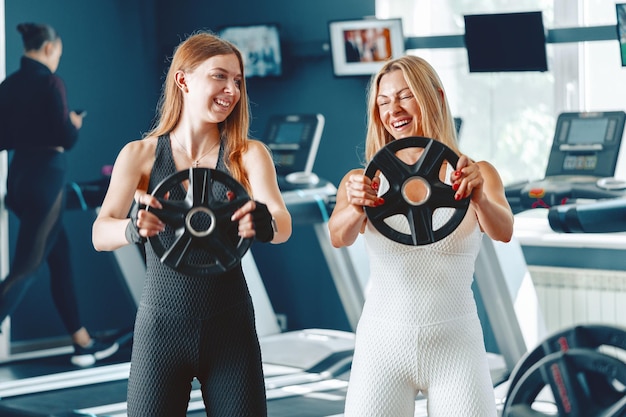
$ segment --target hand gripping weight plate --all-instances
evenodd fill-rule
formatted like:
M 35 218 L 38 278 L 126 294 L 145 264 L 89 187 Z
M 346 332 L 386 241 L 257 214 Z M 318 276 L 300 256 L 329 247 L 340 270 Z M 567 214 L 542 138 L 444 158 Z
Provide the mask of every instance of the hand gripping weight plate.
M 455 192 L 450 185 L 444 183 L 440 178 L 442 167 L 446 161 L 455 169 L 459 157 L 454 151 L 442 143 L 430 138 L 416 136 L 394 140 L 378 151 L 365 169 L 365 176 L 372 178 L 380 173 L 386 178 L 390 189 L 380 196 L 386 201 L 381 206 L 364 208 L 369 221 L 383 235 L 399 243 L 416 246 L 430 244 L 440 240 L 452 233 L 465 217 L 469 204 L 469 198 L 454 200 Z M 425 150 L 415 164 L 408 164 L 397 157 L 396 152 L 411 147 L 423 148 Z M 453 209 L 452 216 L 440 227 L 433 231 L 433 215 L 436 209 L 445 207 Z M 394 215 L 402 215 L 407 219 L 410 233 L 405 233 L 390 226 L 385 220 Z M 411 196 L 409 191 L 414 184 L 424 189 L 423 196 L 417 199 Z
M 237 235 L 238 224 L 230 219 L 233 213 L 250 199 L 248 193 L 240 183 L 224 172 L 207 168 L 191 168 L 178 172 L 165 179 L 153 190 L 152 195 L 158 199 L 162 205 L 163 209 L 146 208 L 161 219 L 166 225 L 165 231 L 147 239 L 161 262 L 179 272 L 190 275 L 210 275 L 227 271 L 237 265 L 252 243 L 252 238 L 242 238 Z M 172 199 L 171 196 L 183 189 L 184 199 Z

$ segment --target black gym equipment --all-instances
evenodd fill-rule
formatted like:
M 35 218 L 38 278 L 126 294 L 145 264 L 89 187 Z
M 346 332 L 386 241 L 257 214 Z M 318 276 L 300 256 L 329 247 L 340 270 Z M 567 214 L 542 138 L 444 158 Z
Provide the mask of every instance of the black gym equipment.
M 570 204 L 552 207 L 548 210 L 548 219 L 551 229 L 557 232 L 564 233 L 603 233 L 622 232 L 626 230 L 626 198 L 615 198 L 592 203 L 580 204 Z
M 201 275 L 214 274 L 227 271 L 237 265 L 252 243 L 252 239 L 239 237 L 237 233 L 237 224 L 230 219 L 233 213 L 248 201 L 250 197 L 244 187 L 233 178 L 224 172 L 207 168 L 191 168 L 178 172 L 163 180 L 152 193 L 162 205 L 162 209 L 145 208 L 154 213 L 174 232 L 175 239 L 168 239 L 169 233 L 163 233 L 149 238 L 150 244 L 162 263 L 182 273 L 193 275 Z M 173 200 L 169 198 L 173 190 L 182 188 L 188 182 L 184 200 Z M 199 261 L 206 258 L 207 253 L 210 257 L 210 262 Z M 216 192 L 224 194 L 223 198 L 217 197 Z M 198 256 L 200 250 L 204 255 Z
M 416 246 L 429 244 L 440 240 L 452 233 L 464 218 L 469 204 L 469 197 L 458 201 L 454 199 L 455 192 L 451 187 L 440 180 L 440 173 L 445 160 L 455 168 L 459 158 L 454 151 L 442 143 L 430 138 L 415 136 L 392 141 L 376 153 L 365 170 L 365 175 L 372 178 L 381 172 L 389 183 L 389 190 L 381 196 L 386 202 L 378 207 L 364 207 L 367 217 L 374 227 L 385 236 L 399 243 Z M 417 162 L 411 165 L 405 163 L 396 156 L 396 152 L 411 147 L 417 147 L 425 149 Z M 409 223 L 411 234 L 401 232 L 389 226 L 384 220 L 398 214 L 405 216 Z M 443 207 L 453 208 L 454 212 L 440 228 L 433 230 L 433 214 L 436 209 Z M 425 197 L 417 200 L 407 194 L 412 186 L 426 190 Z
M 556 128 L 544 179 L 510 185 L 505 188 L 505 193 L 514 213 L 537 208 L 548 208 L 559 205 L 575 203 L 581 200 L 594 200 L 621 197 L 625 196 L 626 182 L 614 179 L 626 118 L 626 113 L 622 111 L 610 112 L 570 112 L 560 114 L 557 120 Z
M 268 122 L 263 139 L 266 144 L 271 151 L 276 170 L 279 187 L 283 191 L 319 188 L 322 185 L 320 179 L 312 170 L 315 162 L 325 123 L 325 117 L 321 114 L 284 114 L 271 116 Z
M 540 417 L 554 414 L 544 414 L 533 407 L 544 387 L 549 386 L 552 392 L 551 402 L 557 408 L 559 416 L 582 417 L 613 417 L 626 416 L 626 364 L 615 355 L 608 354 L 613 349 L 617 352 L 626 352 L 626 330 L 606 325 L 579 325 L 558 332 L 547 338 L 537 347 L 523 357 L 513 371 L 502 415 L 504 417 Z

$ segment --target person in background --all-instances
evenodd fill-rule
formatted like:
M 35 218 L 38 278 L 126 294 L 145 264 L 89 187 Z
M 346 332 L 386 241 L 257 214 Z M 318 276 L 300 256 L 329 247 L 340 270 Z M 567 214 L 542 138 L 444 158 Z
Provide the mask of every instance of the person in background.
M 253 306 L 240 261 L 233 269 L 208 275 L 187 275 L 161 263 L 148 238 L 156 236 L 164 240 L 173 238 L 175 229 L 167 226 L 154 212 L 142 207 L 161 208 L 159 201 L 150 194 L 160 182 L 177 172 L 191 168 L 211 168 L 228 173 L 244 187 L 253 198 L 232 214 L 233 235 L 273 243 L 285 242 L 291 234 L 291 219 L 281 195 L 271 154 L 263 143 L 249 138 L 249 107 L 241 52 L 233 44 L 204 31 L 193 34 L 179 44 L 175 51 L 164 84 L 157 125 L 142 139 L 131 141 L 122 148 L 115 162 L 108 191 L 93 227 L 93 244 L 97 251 L 109 251 L 133 243 L 145 244 L 147 263 L 144 290 L 136 318 L 127 399 L 129 417 L 173 417 L 186 415 L 193 377 L 199 380 L 207 415 L 214 417 L 261 417 L 267 415 L 264 381 L 259 343 L 255 327 Z M 230 190 L 214 185 L 214 189 L 221 199 L 229 199 Z M 178 189 L 168 195 L 169 200 L 185 199 L 186 191 Z M 211 254 L 208 249 L 196 254 L 209 264 Z
M 0 322 L 13 313 L 34 280 L 40 267 L 48 264 L 52 297 L 66 330 L 72 337 L 75 351 L 70 360 L 77 366 L 88 366 L 115 353 L 118 348 L 117 343 L 98 340 L 92 337 L 81 322 L 71 264 L 70 248 L 62 218 L 64 211 L 67 161 L 66 152 L 76 144 L 83 119 L 82 115 L 68 109 L 64 83 L 55 73 L 59 65 L 63 47 L 61 38 L 53 28 L 47 24 L 23 23 L 16 26 L 23 39 L 24 51 L 19 70 L 8 76 L 0 85 L 0 139 L 3 149 L 14 149 L 8 172 L 6 206 L 18 217 L 20 224 L 9 275 L 0 283 Z
M 457 165 L 443 164 L 440 177 L 455 190 L 455 200 L 470 198 L 469 207 L 460 225 L 449 235 L 434 243 L 418 246 L 398 243 L 380 234 L 367 218 L 363 208 L 386 204 L 382 196 L 389 185 L 383 175 L 365 176 L 362 168 L 346 173 L 338 188 L 336 206 L 329 220 L 330 239 L 335 247 L 351 245 L 362 232 L 365 239 L 370 265 L 369 289 L 356 333 L 356 343 L 345 408 L 345 417 L 413 417 L 416 397 L 420 393 L 427 396 L 428 417 L 496 417 L 496 406 L 481 326 L 471 287 L 475 261 L 484 233 L 494 240 L 509 242 L 513 232 L 513 215 L 505 196 L 502 181 L 495 168 L 487 162 L 476 162 L 460 153 L 457 145 L 455 127 L 441 81 L 431 65 L 419 57 L 406 56 L 387 62 L 371 80 L 369 92 L 366 155 L 367 162 L 384 146 L 394 140 L 414 136 L 425 136 L 441 142 L 460 155 Z M 415 164 L 425 150 L 417 146 L 398 150 L 397 157 L 408 164 Z M 396 230 L 409 234 L 407 220 L 401 216 L 392 216 L 385 220 Z M 434 212 L 433 227 L 446 222 L 453 209 L 440 208 Z

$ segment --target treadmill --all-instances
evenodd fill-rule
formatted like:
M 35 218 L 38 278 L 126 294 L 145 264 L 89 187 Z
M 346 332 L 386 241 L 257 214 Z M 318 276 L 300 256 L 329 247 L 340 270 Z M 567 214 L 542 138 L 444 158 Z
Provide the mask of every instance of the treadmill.
M 557 120 L 556 128 L 544 179 L 511 185 L 505 188 L 506 197 L 515 213 L 538 208 L 549 208 L 556 205 L 623 196 L 626 188 L 626 182 L 615 177 L 626 117 L 626 113 L 622 111 L 610 112 L 573 112 L 560 114 Z
M 622 233 L 608 233 L 619 226 L 613 226 L 596 217 L 597 224 L 593 225 L 589 215 L 577 222 L 570 219 L 577 217 L 576 212 L 583 213 L 587 204 L 603 203 L 613 206 L 626 197 L 625 154 L 621 148 L 626 116 L 624 111 L 582 112 L 563 113 L 558 117 L 555 132 L 545 176 L 542 180 L 508 186 L 504 191 L 515 213 L 515 235 L 522 245 L 528 264 L 606 269 L 606 265 L 600 263 L 609 257 L 606 253 L 626 249 L 626 239 Z M 616 269 L 623 269 L 626 265 L 624 256 L 610 256 Z M 589 260 L 589 264 L 585 266 L 579 263 L 582 259 Z M 586 233 L 593 229 L 596 233 Z

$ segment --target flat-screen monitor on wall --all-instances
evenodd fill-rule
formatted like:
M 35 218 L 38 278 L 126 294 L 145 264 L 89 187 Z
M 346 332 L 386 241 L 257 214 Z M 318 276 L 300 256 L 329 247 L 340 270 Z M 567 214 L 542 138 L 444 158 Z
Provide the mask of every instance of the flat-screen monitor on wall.
M 242 53 L 244 60 L 244 73 L 246 77 L 262 77 L 281 76 L 283 71 L 282 54 L 279 29 L 277 24 L 258 24 L 260 25 L 235 26 L 223 27 L 218 31 L 218 35 L 236 45 Z
M 465 45 L 467 50 L 470 72 L 534 71 L 547 71 L 546 40 L 542 16 L 542 11 L 534 12 L 465 15 Z
M 626 3 L 616 3 L 617 25 L 617 34 L 619 43 L 621 58 L 621 65 L 626 67 Z
M 398 19 L 365 19 L 334 21 L 329 22 L 330 44 L 334 76 L 355 76 L 372 75 L 380 69 L 385 61 L 402 56 L 405 52 L 405 45 L 402 27 L 402 20 Z

